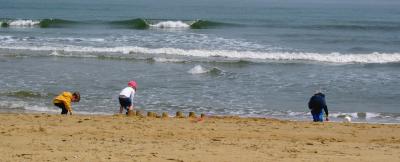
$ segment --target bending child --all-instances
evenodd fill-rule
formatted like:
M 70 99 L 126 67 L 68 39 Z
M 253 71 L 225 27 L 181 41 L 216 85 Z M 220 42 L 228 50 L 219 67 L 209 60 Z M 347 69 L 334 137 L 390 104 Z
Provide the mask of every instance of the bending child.
M 128 82 L 128 87 L 124 88 L 120 93 L 119 95 L 120 111 L 121 115 L 123 111 L 123 109 L 127 110 L 126 114 L 127 113 L 128 115 L 128 111 L 132 111 L 133 109 L 133 99 L 137 88 L 137 84 L 135 80 L 131 80 L 133 81 Z
M 326 121 L 329 121 L 328 114 L 328 108 L 326 104 L 325 96 L 323 93 L 319 92 L 318 92 L 312 96 L 309 101 L 308 106 L 311 111 L 311 113 L 313 117 L 313 121 L 316 122 L 323 122 L 323 111 L 321 110 L 324 110 L 326 118 Z
M 79 102 L 80 100 L 80 96 L 79 92 L 75 92 L 73 93 L 65 91 L 58 95 L 53 101 L 54 105 L 62 109 L 61 114 L 66 115 L 69 111 L 70 115 L 72 115 L 72 111 L 71 102 Z

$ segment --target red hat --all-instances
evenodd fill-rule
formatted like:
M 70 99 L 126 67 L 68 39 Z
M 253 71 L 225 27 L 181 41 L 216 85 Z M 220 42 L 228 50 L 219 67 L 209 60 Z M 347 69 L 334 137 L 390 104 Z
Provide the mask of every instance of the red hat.
M 128 86 L 137 88 L 137 84 L 135 80 L 130 81 L 128 82 Z

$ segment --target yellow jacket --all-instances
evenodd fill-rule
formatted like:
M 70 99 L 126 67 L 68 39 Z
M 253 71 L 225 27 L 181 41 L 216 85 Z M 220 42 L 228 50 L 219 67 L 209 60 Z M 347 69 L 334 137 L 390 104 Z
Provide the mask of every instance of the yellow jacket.
M 55 98 L 54 98 L 53 102 L 54 104 L 58 103 L 62 103 L 64 104 L 66 109 L 70 112 L 72 112 L 71 104 L 73 96 L 71 92 L 62 92 L 62 93 Z

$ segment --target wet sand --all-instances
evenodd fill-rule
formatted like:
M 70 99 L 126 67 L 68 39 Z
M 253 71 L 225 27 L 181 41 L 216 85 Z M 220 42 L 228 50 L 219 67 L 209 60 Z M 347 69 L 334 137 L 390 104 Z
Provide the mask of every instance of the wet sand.
M 0 161 L 172 161 L 276 161 L 394 161 L 400 161 L 400 125 L 341 123 L 322 123 L 286 121 L 271 119 L 227 117 L 206 117 L 203 121 L 191 118 L 152 118 L 128 117 L 124 115 L 102 116 L 88 116 L 80 115 L 68 116 L 41 114 L 7 114 L 0 114 Z

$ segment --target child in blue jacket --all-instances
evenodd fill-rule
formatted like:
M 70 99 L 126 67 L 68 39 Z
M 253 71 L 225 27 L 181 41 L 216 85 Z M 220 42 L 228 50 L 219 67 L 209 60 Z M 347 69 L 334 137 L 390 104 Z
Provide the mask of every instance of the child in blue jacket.
M 321 110 L 324 110 L 326 119 L 326 121 L 329 121 L 328 114 L 328 110 L 325 99 L 325 95 L 323 93 L 319 92 L 318 92 L 311 97 L 309 101 L 308 106 L 311 111 L 311 113 L 313 117 L 313 121 L 316 122 L 323 122 L 323 111 Z

